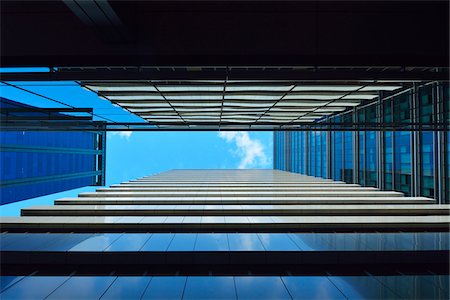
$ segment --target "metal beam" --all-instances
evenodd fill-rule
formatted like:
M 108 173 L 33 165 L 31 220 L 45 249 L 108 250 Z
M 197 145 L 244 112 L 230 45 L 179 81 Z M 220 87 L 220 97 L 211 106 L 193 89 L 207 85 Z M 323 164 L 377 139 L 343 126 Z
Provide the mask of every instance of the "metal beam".
M 5 81 L 117 81 L 129 81 L 144 80 L 161 81 L 165 80 L 172 81 L 207 80 L 234 80 L 287 81 L 294 83 L 304 81 L 344 81 L 375 80 L 386 80 L 402 82 L 409 81 L 449 81 L 450 74 L 448 68 L 437 71 L 428 68 L 424 71 L 418 69 L 407 71 L 403 68 L 385 69 L 365 67 L 361 68 L 343 68 L 325 69 L 310 67 L 297 68 L 291 67 L 284 67 L 267 69 L 263 67 L 249 68 L 242 67 L 238 69 L 229 68 L 228 73 L 225 67 L 204 68 L 200 67 L 196 68 L 176 67 L 171 68 L 160 68 L 156 67 L 127 69 L 127 67 L 111 69 L 103 68 L 89 68 L 61 69 L 51 72 L 30 72 L 0 73 L 0 80 Z
M 2 121 L 0 124 L 0 129 L 6 131 L 15 131 L 20 130 L 27 131 L 81 131 L 85 130 L 94 131 L 215 131 L 219 130 L 219 123 L 195 122 L 190 122 L 189 125 L 195 125 L 195 127 L 189 127 L 181 123 L 159 122 L 155 123 L 137 122 L 119 122 L 113 123 L 93 121 L 38 121 L 34 120 L 26 121 Z M 332 131 L 403 131 L 412 132 L 421 130 L 423 131 L 440 131 L 445 132 L 449 131 L 450 124 L 445 123 L 422 123 L 420 130 L 418 123 L 409 124 L 399 123 L 359 123 L 355 122 L 347 123 L 323 123 L 305 122 L 300 125 L 284 128 L 280 128 L 278 124 L 266 122 L 261 122 L 258 127 L 234 123 L 221 124 L 220 130 L 227 131 Z

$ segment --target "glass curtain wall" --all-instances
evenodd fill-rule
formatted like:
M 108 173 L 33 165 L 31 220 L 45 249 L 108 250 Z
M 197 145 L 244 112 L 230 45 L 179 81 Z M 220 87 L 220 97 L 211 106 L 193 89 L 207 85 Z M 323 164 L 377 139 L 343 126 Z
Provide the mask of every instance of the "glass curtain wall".
M 411 178 L 412 163 L 411 158 L 411 132 L 405 131 L 399 131 L 394 133 L 394 142 L 395 146 L 394 157 L 394 189 L 405 193 L 405 195 L 410 196 L 412 191 Z M 411 123 L 411 108 L 410 93 L 406 93 L 393 98 L 393 120 L 397 123 Z
M 436 137 L 434 132 L 430 131 L 419 131 L 419 138 L 421 142 L 420 152 L 420 189 L 421 189 L 420 193 L 424 196 L 431 197 L 435 196 L 434 160 L 435 147 L 434 142 Z M 419 122 L 434 122 L 433 89 L 431 85 L 419 88 L 418 94 L 419 100 Z
M 335 132 L 332 132 L 331 135 L 332 140 L 331 141 L 332 154 L 333 166 L 332 178 L 340 182 L 343 178 L 343 161 L 344 163 L 343 156 L 343 132 L 339 131 Z M 339 123 L 341 118 L 342 117 L 336 117 L 335 119 L 335 123 Z
M 343 180 L 348 183 L 353 183 L 353 172 L 354 160 L 353 162 L 354 157 L 353 144 L 354 132 L 351 132 L 347 131 L 343 133 L 343 141 L 344 147 L 343 145 L 344 155 L 344 163 Z M 343 116 L 343 121 L 344 123 L 348 123 L 352 122 L 352 116 L 351 114 L 347 114 Z
M 449 84 L 435 82 L 419 86 L 409 86 L 401 93 L 385 96 L 380 100 L 366 106 L 331 117 L 324 121 L 334 123 L 352 123 L 353 121 L 373 123 L 380 121 L 386 123 L 404 124 L 408 129 L 413 121 L 423 125 L 423 129 L 414 132 L 397 130 L 365 131 L 354 132 L 350 131 L 309 131 L 295 132 L 275 133 L 275 142 L 280 151 L 276 151 L 275 169 L 290 170 L 308 175 L 327 178 L 328 167 L 331 179 L 391 190 L 401 191 L 407 196 L 422 196 L 436 198 L 441 203 L 450 203 L 450 132 L 446 131 L 435 131 L 429 126 L 436 122 L 450 124 L 450 95 Z M 282 164 L 286 157 L 280 157 L 277 153 L 284 153 L 286 146 L 293 150 L 290 154 L 291 166 L 286 166 Z M 287 144 L 283 142 L 287 135 L 292 143 Z M 327 140 L 332 143 L 327 146 Z M 332 151 L 328 156 L 327 151 Z

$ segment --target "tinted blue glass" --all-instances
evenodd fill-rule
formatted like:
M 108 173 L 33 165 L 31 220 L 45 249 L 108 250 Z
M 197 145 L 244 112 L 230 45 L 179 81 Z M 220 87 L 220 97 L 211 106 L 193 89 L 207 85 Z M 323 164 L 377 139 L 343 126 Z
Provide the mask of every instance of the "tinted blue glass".
M 95 140 L 98 134 L 90 132 L 0 132 L 0 144 L 2 148 L 0 155 L 0 163 L 2 167 L 1 177 L 4 185 L 0 190 L 0 203 L 8 203 L 84 186 L 95 184 L 95 174 L 88 174 L 80 175 L 80 173 L 92 172 L 96 170 L 96 156 L 92 151 L 96 149 Z M 68 175 L 77 175 L 77 177 L 67 178 L 49 178 L 49 176 L 65 176 Z M 16 182 L 17 179 L 27 179 L 27 182 Z
M 395 159 L 394 164 L 394 176 L 395 190 L 401 191 L 410 197 L 411 193 L 411 132 L 394 132 L 394 146 L 395 144 L 394 155 Z M 411 109 L 410 96 L 409 93 L 394 98 L 393 105 L 393 114 L 395 122 L 408 123 L 411 121 Z
M 109 247 L 113 242 L 119 238 L 122 234 L 116 234 L 113 233 L 109 234 L 95 234 L 88 238 L 83 240 L 68 250 L 69 251 L 102 251 Z
M 421 179 L 421 195 L 429 197 L 435 197 L 434 188 L 435 181 L 434 178 L 434 143 L 433 132 L 422 132 L 421 159 L 421 165 L 422 171 L 420 181 Z
M 399 299 L 399 296 L 394 293 L 381 284 L 381 283 L 370 276 L 329 276 L 330 279 L 337 288 L 344 294 L 347 299 Z
M 259 277 L 257 276 L 235 276 L 235 282 L 237 294 L 238 299 L 292 299 L 289 294 L 287 290 L 280 277 L 270 276 Z
M 193 251 L 194 249 L 195 244 L 197 236 L 197 234 L 191 234 L 187 233 L 189 234 L 176 234 L 169 246 L 168 251 Z
M 19 251 L 36 250 L 39 248 L 44 247 L 58 239 L 59 237 L 58 235 L 46 234 L 9 234 L 5 235 L 0 235 L 0 247 L 2 251 L 6 251 L 10 250 Z
M 348 183 L 352 183 L 353 181 L 353 133 L 351 132 L 344 132 L 344 165 L 343 180 Z M 348 122 L 352 122 L 352 117 L 348 114 L 344 116 L 343 122 L 347 123 Z
M 336 180 L 342 180 L 343 164 L 342 156 L 343 134 L 342 132 L 334 132 L 332 133 L 333 139 L 333 168 L 334 166 L 333 175 L 333 179 Z
M 108 247 L 104 250 L 107 251 L 139 251 L 142 247 L 149 239 L 151 236 L 151 234 L 140 234 L 126 233 L 121 236 Z
M 115 299 L 119 300 L 124 299 L 130 300 L 135 299 L 141 299 L 146 289 L 150 282 L 151 277 L 141 276 L 126 276 L 118 277 L 101 298 L 102 299 Z
M 277 233 L 273 233 L 267 234 L 262 233 L 258 235 L 264 247 L 267 251 L 297 251 L 301 250 L 299 248 L 292 240 L 287 234 L 281 233 L 282 234 Z
M 30 276 L 23 279 L 1 293 L 0 296 L 1 299 L 15 299 L 19 300 L 32 299 L 43 299 L 49 295 L 53 291 L 67 280 L 70 277 L 64 276 Z
M 183 295 L 183 299 L 236 299 L 236 293 L 234 284 L 234 280 L 232 276 L 225 277 L 223 276 L 212 276 L 204 277 L 200 276 L 198 277 L 188 277 L 186 284 L 185 290 Z
M 293 299 L 305 299 L 303 300 L 312 299 L 346 299 L 342 293 L 334 285 L 326 276 L 286 276 L 281 278 Z
M 395 181 L 395 190 L 401 191 L 405 193 L 405 195 L 410 196 L 411 194 L 411 132 L 394 132 L 395 148 L 395 167 L 394 171 Z
M 321 132 L 316 132 L 314 133 L 315 137 L 315 176 L 319 177 L 322 176 L 322 160 L 321 162 L 322 156 L 322 147 L 321 136 Z
M 182 298 L 183 293 L 187 277 L 182 276 L 176 277 L 153 277 L 144 294 L 142 299 L 167 299 L 167 300 L 171 299 L 178 300 Z
M 359 184 L 364 186 L 366 184 L 365 179 L 364 172 L 366 159 L 366 156 L 364 144 L 365 137 L 364 132 L 358 132 L 359 143 L 358 145 L 359 157 L 358 162 L 359 166 L 358 181 Z
M 231 251 L 263 251 L 265 250 L 257 234 L 248 233 L 241 233 L 237 234 L 228 234 L 228 239 Z
M 229 249 L 227 237 L 227 234 L 216 233 L 210 234 L 199 233 L 197 236 L 197 240 L 195 246 L 195 251 L 228 251 Z
M 328 178 L 327 173 L 328 164 L 327 161 L 327 134 L 326 132 L 322 132 L 321 135 L 321 161 L 322 171 L 321 173 L 323 178 Z
M 49 295 L 46 299 L 62 300 L 63 299 L 96 299 L 100 298 L 117 277 L 109 276 L 73 276 Z
M 18 282 L 24 278 L 24 276 L 0 276 L 0 291 L 2 291 L 5 289 L 10 287 Z
M 330 251 L 332 248 L 330 244 L 331 234 L 321 234 L 317 233 L 311 234 L 306 233 L 304 234 L 297 234 L 291 233 L 293 234 L 289 234 L 292 239 L 299 248 L 303 251 Z
M 374 278 L 388 288 L 398 295 L 403 299 L 449 299 L 448 290 L 446 291 L 437 286 L 433 280 L 433 276 L 421 275 L 413 276 L 409 276 L 405 275 L 403 276 L 374 276 Z
M 370 186 L 375 187 L 377 186 L 377 178 L 378 174 L 377 169 L 377 151 L 376 136 L 376 132 L 370 131 L 365 133 L 366 145 L 365 143 L 366 149 L 365 174 L 366 186 Z
M 175 235 L 176 234 L 164 234 L 154 233 L 143 246 L 140 251 L 166 251 Z
M 53 234 L 59 236 L 55 241 L 50 244 L 49 244 L 44 247 L 40 247 L 39 250 L 42 251 L 67 251 L 72 248 L 73 248 L 87 240 L 88 240 L 94 236 L 94 234 Z
M 315 170 L 316 172 L 316 161 L 315 156 L 316 158 L 315 141 L 315 133 L 313 132 L 308 132 L 309 138 L 309 155 L 308 159 L 309 167 L 309 171 L 308 175 L 314 176 L 316 175 Z
M 426 276 L 421 276 L 420 278 L 422 279 L 430 282 L 435 286 L 440 289 L 444 291 L 444 295 L 447 295 L 446 299 L 450 298 L 448 295 L 450 295 L 450 276 L 448 275 L 430 275 Z

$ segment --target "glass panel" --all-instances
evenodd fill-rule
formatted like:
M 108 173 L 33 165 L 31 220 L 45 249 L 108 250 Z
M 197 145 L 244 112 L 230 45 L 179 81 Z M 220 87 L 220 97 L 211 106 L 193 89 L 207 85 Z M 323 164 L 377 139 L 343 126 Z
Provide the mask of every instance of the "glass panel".
M 122 234 L 116 234 L 113 233 L 109 234 L 95 234 L 88 238 L 81 241 L 68 250 L 69 251 L 102 251 L 112 244 L 113 242 L 119 238 Z
M 199 233 L 197 237 L 197 240 L 195 246 L 195 250 L 198 251 L 228 251 L 229 249 L 228 245 L 227 234 L 223 234 L 217 233 L 209 234 Z
M 58 288 L 45 299 L 53 299 L 57 300 L 66 299 L 99 299 L 102 295 L 116 278 L 112 276 L 73 276 Z
M 433 276 L 420 275 L 416 276 L 410 276 L 404 275 L 402 276 L 374 276 L 375 279 L 380 282 L 389 289 L 390 289 L 397 294 L 403 299 L 449 299 L 448 290 L 446 291 L 437 286 L 433 280 Z
M 237 233 L 235 234 L 228 234 L 228 238 L 230 247 L 230 251 L 263 251 L 265 250 L 257 234 L 247 233 L 249 234 L 243 233 Z
M 193 251 L 196 240 L 197 234 L 175 234 L 175 236 L 169 246 L 168 251 Z
M 14 250 L 15 251 L 25 251 L 36 250 L 40 248 L 44 247 L 52 243 L 61 238 L 61 235 L 49 234 L 38 234 L 40 233 L 32 234 L 15 234 L 11 233 L 6 235 L 0 235 L 0 247 L 2 251 Z
M 0 299 L 15 299 L 19 300 L 32 299 L 43 299 L 46 297 L 59 286 L 65 282 L 69 277 L 67 276 L 42 276 L 38 277 L 33 276 L 29 276 L 20 281 L 0 294 Z
M 420 195 L 428 197 L 435 197 L 434 184 L 434 136 L 433 132 L 420 132 L 421 146 L 420 147 L 421 155 L 421 167 L 420 188 L 421 188 Z M 419 121 L 425 123 L 430 123 L 434 121 L 433 92 L 433 85 L 428 85 L 423 87 L 419 88 Z
M 125 234 L 124 234 L 115 241 L 107 248 L 106 247 L 105 251 L 139 251 L 143 246 L 149 239 L 151 236 L 151 234 L 145 234 L 147 233 L 141 234 L 137 233 L 135 234 L 131 233 L 127 233 Z
M 286 276 L 281 278 L 293 299 L 302 299 L 306 300 L 311 299 L 346 299 L 344 295 L 334 285 L 326 276 Z
M 238 300 L 239 299 L 291 299 L 291 298 L 287 290 L 280 277 L 270 276 L 259 277 L 253 276 L 236 276 L 235 281 Z
M 121 277 L 118 277 L 107 291 L 102 297 L 101 299 L 118 299 L 116 300 L 125 299 L 129 300 L 136 299 L 141 299 L 141 298 L 149 283 L 150 283 L 151 277 L 141 276 L 125 276 Z
M 302 251 L 330 251 L 332 248 L 330 244 L 330 241 L 332 234 L 322 234 L 316 233 L 312 234 L 304 233 L 296 234 L 292 233 L 290 235 L 294 241 Z
M 141 251 L 166 251 L 175 235 L 176 234 L 164 234 L 154 233 L 148 240 L 140 250 Z
M 170 300 L 168 299 L 178 300 L 182 298 L 183 293 L 187 277 L 182 276 L 176 277 L 153 277 L 145 293 L 142 298 L 143 300 L 156 299 L 163 299 Z
M 344 137 L 344 165 L 343 180 L 348 183 L 353 183 L 353 132 L 349 132 L 347 131 L 343 133 Z M 350 114 L 346 114 L 343 118 L 343 122 L 346 123 L 351 123 L 352 121 L 352 115 Z
M 309 138 L 309 171 L 308 175 L 312 176 L 316 176 L 316 161 L 315 157 L 316 157 L 315 143 L 315 139 L 316 137 L 315 132 L 308 132 Z
M 23 276 L 0 276 L 0 291 L 2 291 L 7 288 L 11 286 L 19 281 L 25 277 Z
M 327 178 L 327 170 L 328 166 L 327 161 L 327 132 L 321 132 L 321 147 L 322 145 L 321 151 L 322 155 L 321 156 L 322 174 L 323 179 L 324 178 Z
M 435 197 L 434 184 L 435 183 L 434 176 L 434 136 L 433 132 L 421 132 L 421 139 L 422 142 L 421 147 L 421 176 L 420 180 L 421 194 L 423 196 L 434 198 Z
M 395 149 L 394 153 L 395 157 L 394 174 L 395 190 L 403 192 L 409 197 L 411 194 L 411 132 L 394 132 L 394 141 Z M 411 115 L 410 94 L 408 93 L 393 98 L 394 122 L 405 123 L 410 123 L 411 119 Z
M 365 131 L 365 150 L 366 154 L 365 159 L 365 185 L 368 186 L 376 187 L 378 179 L 377 164 L 377 136 L 375 131 Z M 365 108 L 364 112 L 366 122 L 375 123 L 377 122 L 377 105 L 372 105 Z
M 299 247 L 291 240 L 287 234 L 281 233 L 280 234 L 276 233 L 269 233 L 265 234 L 258 234 L 259 237 L 264 247 L 267 251 L 300 251 Z
M 200 276 L 198 277 L 189 277 L 187 280 L 185 290 L 183 295 L 183 299 L 236 299 L 236 293 L 234 284 L 234 280 L 232 276 L 227 277 L 217 276 L 210 276 L 206 277 Z
M 380 283 L 370 276 L 342 276 L 338 277 L 333 276 L 329 276 L 330 279 L 337 288 L 349 299 L 372 299 L 376 300 L 381 299 L 398 299 L 399 297 Z

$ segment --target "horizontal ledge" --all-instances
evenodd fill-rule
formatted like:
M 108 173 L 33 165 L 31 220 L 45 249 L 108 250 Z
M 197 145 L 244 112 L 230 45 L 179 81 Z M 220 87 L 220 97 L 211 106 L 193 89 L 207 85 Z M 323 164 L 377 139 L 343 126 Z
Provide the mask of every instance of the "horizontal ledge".
M 14 264 L 19 265 L 39 264 L 44 265 L 140 265 L 262 265 L 365 265 L 396 264 L 408 265 L 431 264 L 449 264 L 448 250 L 437 250 L 435 251 L 175 251 L 171 252 L 167 251 L 141 252 L 63 252 L 41 251 L 2 251 L 0 261 L 2 265 Z
M 26 208 L 21 210 L 21 216 L 153 216 L 246 216 L 312 216 L 340 216 L 344 215 L 351 216 L 386 215 L 450 215 L 450 207 L 447 205 L 443 206 L 435 205 L 372 205 L 368 206 L 356 205 L 351 206 L 349 205 L 336 206 L 324 205 L 295 205 L 290 206 L 274 205 L 267 207 L 246 208 L 233 207 L 235 208 L 217 207 L 180 208 L 174 207 L 170 208 L 158 207 L 158 205 L 151 207 L 143 205 L 137 205 L 110 207 L 103 207 L 96 205 L 66 205 L 64 206 L 39 206 Z
M 167 204 L 176 205 L 196 205 L 245 205 L 260 204 L 264 205 L 271 204 L 301 205 L 320 204 L 342 205 L 347 204 L 362 204 L 366 205 L 385 204 L 435 204 L 434 200 L 423 197 L 362 197 L 344 198 L 320 197 L 311 197 L 285 198 L 277 197 L 276 199 L 272 198 L 261 198 L 239 197 L 224 199 L 219 197 L 215 198 L 208 197 L 207 199 L 190 198 L 184 197 L 180 199 L 157 197 L 153 198 L 115 197 L 110 197 L 106 198 L 98 197 L 83 197 L 81 198 L 62 198 L 55 201 L 55 205 L 158 205 L 163 205 Z
M 140 191 L 132 192 L 90 192 L 80 193 L 78 197 L 155 197 L 212 197 L 247 197 L 251 196 L 264 197 L 269 197 L 277 199 L 280 197 L 312 197 L 316 196 L 325 197 L 336 197 L 334 198 L 351 197 L 401 197 L 404 195 L 400 192 L 372 191 L 324 191 L 319 189 L 315 191 L 282 192 L 248 192 L 244 193 L 238 192 L 162 192 L 138 192 Z
M 368 231 L 387 230 L 391 231 L 434 230 L 450 231 L 450 216 L 311 216 L 291 217 L 287 216 L 239 217 L 221 216 L 223 217 L 172 217 L 158 216 L 136 217 L 94 217 L 90 216 L 80 217 L 43 217 L 4 217 L 0 219 L 0 225 L 3 231 L 20 232 L 34 231 L 39 232 L 70 232 L 75 231 L 82 232 L 86 231 L 111 232 L 125 231 L 130 232 L 146 232 L 150 231 L 159 232 L 253 232 L 257 231 L 268 232 L 303 231 L 322 231 L 326 232 L 343 231 Z
M 279 187 L 275 188 L 271 187 L 243 188 L 229 187 L 220 187 L 216 188 L 202 187 L 180 187 L 176 186 L 170 187 L 154 187 L 142 186 L 122 187 L 100 188 L 96 189 L 96 192 L 161 192 L 183 193 L 188 192 L 198 192 L 219 193 L 228 192 L 238 194 L 243 193 L 274 192 L 282 194 L 285 192 L 297 192 L 320 191 L 332 191 L 337 190 L 346 192 L 351 191 L 361 191 L 359 192 L 367 191 L 372 192 L 379 191 L 378 189 L 371 187 L 363 187 L 340 185 L 331 185 L 325 186 L 321 185 L 296 187 Z

